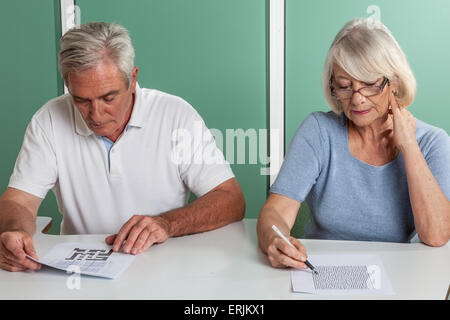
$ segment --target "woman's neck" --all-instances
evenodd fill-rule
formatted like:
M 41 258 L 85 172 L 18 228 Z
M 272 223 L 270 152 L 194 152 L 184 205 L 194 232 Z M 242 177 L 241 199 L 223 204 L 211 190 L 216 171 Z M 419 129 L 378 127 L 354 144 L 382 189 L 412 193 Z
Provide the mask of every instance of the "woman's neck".
M 398 156 L 398 150 L 393 142 L 393 130 L 392 121 L 388 116 L 387 119 L 380 119 L 370 125 L 362 127 L 356 126 L 352 121 L 348 120 L 348 139 L 349 149 L 352 155 L 362 161 L 372 165 L 378 166 L 383 165 L 392 161 Z
M 365 126 L 356 126 L 352 121 L 348 120 L 349 136 L 356 140 L 355 142 L 361 145 L 368 147 L 386 147 L 392 143 L 393 129 L 393 125 L 392 120 L 387 114 L 381 118 L 376 120 L 369 125 Z

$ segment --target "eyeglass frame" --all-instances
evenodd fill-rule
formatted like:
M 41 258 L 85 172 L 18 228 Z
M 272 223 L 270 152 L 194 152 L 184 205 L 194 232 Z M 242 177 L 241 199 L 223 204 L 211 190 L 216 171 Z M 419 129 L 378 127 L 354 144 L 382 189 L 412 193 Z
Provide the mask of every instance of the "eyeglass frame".
M 389 79 L 387 77 L 383 77 L 384 79 L 381 85 L 377 86 L 369 86 L 363 87 L 357 90 L 349 89 L 335 89 L 333 85 L 333 76 L 331 76 L 330 79 L 329 84 L 330 86 L 331 96 L 337 100 L 339 100 L 338 96 L 337 95 L 336 90 L 343 90 L 352 91 L 351 95 L 347 98 L 345 99 L 348 99 L 352 97 L 355 92 L 357 92 L 363 96 L 366 97 L 370 97 L 375 96 L 381 93 L 384 88 L 386 84 L 390 85 Z M 360 91 L 366 88 L 376 88 L 374 87 L 379 87 L 379 92 L 373 95 L 367 96 L 362 94 Z M 343 100 L 344 99 L 339 99 L 341 100 Z

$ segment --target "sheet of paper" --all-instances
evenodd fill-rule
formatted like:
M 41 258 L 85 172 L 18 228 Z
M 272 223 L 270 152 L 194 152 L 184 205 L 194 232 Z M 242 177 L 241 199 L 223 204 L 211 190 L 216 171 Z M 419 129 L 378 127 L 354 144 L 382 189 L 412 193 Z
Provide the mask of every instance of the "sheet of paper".
M 311 270 L 295 269 L 291 270 L 291 279 L 293 291 L 298 292 L 310 293 L 320 295 L 355 295 L 386 294 L 395 294 L 385 271 L 380 257 L 376 255 L 349 255 L 351 254 L 339 255 L 330 254 L 328 255 L 309 255 L 308 260 L 315 268 L 319 274 L 314 274 Z
M 37 262 L 57 269 L 93 276 L 115 279 L 131 264 L 135 257 L 134 255 L 121 253 L 112 251 L 112 247 L 102 243 L 60 243 L 51 249 L 44 257 L 38 260 L 28 257 Z

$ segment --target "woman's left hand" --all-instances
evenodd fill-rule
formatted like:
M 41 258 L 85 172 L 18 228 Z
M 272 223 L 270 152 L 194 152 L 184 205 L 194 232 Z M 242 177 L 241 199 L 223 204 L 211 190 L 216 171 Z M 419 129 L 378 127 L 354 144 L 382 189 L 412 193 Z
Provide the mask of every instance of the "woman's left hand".
M 415 134 L 416 124 L 416 120 L 412 114 L 404 107 L 398 104 L 395 96 L 391 90 L 389 100 L 390 110 L 389 112 L 392 117 L 393 123 L 393 128 L 394 142 L 397 147 L 403 152 L 411 146 L 417 145 L 417 142 Z

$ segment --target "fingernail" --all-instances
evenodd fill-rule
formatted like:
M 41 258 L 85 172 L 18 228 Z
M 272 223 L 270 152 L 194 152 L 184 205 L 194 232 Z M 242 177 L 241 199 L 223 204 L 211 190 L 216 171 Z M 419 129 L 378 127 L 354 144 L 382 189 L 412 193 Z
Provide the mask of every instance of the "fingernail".
M 303 262 L 307 261 L 305 260 L 307 259 L 303 256 L 300 256 L 300 260 Z

